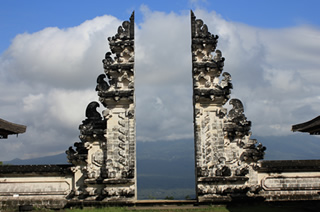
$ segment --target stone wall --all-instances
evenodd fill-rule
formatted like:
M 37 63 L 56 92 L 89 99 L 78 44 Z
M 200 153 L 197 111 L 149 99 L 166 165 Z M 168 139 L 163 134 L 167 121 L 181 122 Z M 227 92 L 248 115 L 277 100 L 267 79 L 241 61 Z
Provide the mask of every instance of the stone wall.
M 320 160 L 291 160 L 289 161 L 261 161 L 259 165 L 258 178 L 262 189 L 259 193 L 259 196 L 263 197 L 267 201 L 290 201 L 313 200 L 320 200 Z
M 37 165 L 15 166 L 8 166 L 0 166 L 0 208 L 5 209 L 16 209 L 21 206 L 31 205 L 36 208 L 63 208 L 67 203 L 67 199 L 73 189 L 73 174 L 70 169 L 70 165 Z

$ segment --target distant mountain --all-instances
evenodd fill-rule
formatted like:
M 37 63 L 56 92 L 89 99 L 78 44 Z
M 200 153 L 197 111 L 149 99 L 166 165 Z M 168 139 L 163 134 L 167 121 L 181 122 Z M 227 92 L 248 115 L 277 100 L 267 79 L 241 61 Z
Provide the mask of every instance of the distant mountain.
M 294 133 L 289 136 L 273 136 L 259 137 L 255 137 L 258 141 L 260 143 L 267 147 L 265 158 L 265 160 L 297 160 L 316 159 L 320 159 L 320 136 L 311 135 L 304 133 Z
M 67 164 L 67 158 L 65 153 L 61 153 L 61 154 L 51 156 L 39 157 L 40 158 L 24 159 L 24 160 L 17 158 L 10 161 L 4 161 L 3 164 L 18 165 L 35 165 L 54 164 Z
M 195 198 L 195 180 L 194 143 L 193 139 L 185 139 L 183 140 L 148 142 L 137 142 L 137 175 L 138 199 L 162 199 L 166 197 L 172 196 L 176 199 L 183 199 L 187 197 Z M 320 138 L 316 136 L 311 136 L 307 134 L 298 133 L 290 136 L 283 136 L 251 137 L 256 139 L 265 146 L 267 147 L 265 158 L 267 160 L 285 160 L 320 159 Z M 37 164 L 63 164 L 67 163 L 66 153 L 57 155 L 25 160 L 16 159 L 4 162 L 6 164 L 18 165 Z
M 164 169 L 177 169 L 174 166 L 176 161 L 189 166 L 194 166 L 194 146 L 193 139 L 187 139 L 183 140 L 166 141 L 146 142 L 137 142 L 137 159 L 141 164 L 140 166 L 138 162 L 138 169 L 148 172 L 151 170 L 156 171 Z M 267 160 L 292 160 L 315 159 L 320 159 L 320 136 L 312 136 L 308 134 L 296 133 L 289 136 L 267 136 L 263 137 L 259 136 L 251 136 L 251 138 L 255 138 L 260 143 L 267 147 L 265 158 Z M 10 161 L 4 161 L 3 164 L 21 165 L 34 164 L 32 165 L 41 164 L 63 164 L 67 163 L 67 158 L 65 153 L 61 153 L 61 154 L 50 156 L 22 160 L 18 158 Z M 150 164 L 157 164 L 162 161 L 163 162 L 161 167 L 149 165 Z
M 137 173 L 138 199 L 163 199 L 166 197 L 173 197 L 176 199 L 195 198 L 195 175 L 194 146 L 193 139 L 188 139 L 184 140 L 168 141 L 146 142 L 137 142 Z

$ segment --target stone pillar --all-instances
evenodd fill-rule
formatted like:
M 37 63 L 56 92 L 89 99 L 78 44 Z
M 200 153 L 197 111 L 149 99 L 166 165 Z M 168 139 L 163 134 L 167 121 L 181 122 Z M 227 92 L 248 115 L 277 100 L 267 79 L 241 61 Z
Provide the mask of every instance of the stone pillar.
M 260 144 L 256 146 L 257 141 L 250 138 L 251 122 L 246 119 L 241 101 L 237 99 L 232 99 L 228 102 L 234 107 L 228 112 L 224 106 L 230 97 L 232 86 L 230 73 L 223 72 L 224 60 L 221 51 L 216 49 L 218 40 L 218 36 L 210 33 L 206 24 L 205 25 L 201 19 L 197 19 L 191 10 L 192 55 L 193 96 L 194 114 L 195 159 L 196 161 L 196 189 L 197 197 L 199 202 L 228 201 L 237 196 L 249 196 L 259 190 L 256 167 L 257 161 L 263 158 L 265 148 Z
M 135 127 L 135 107 L 134 84 L 134 12 L 129 21 L 125 21 L 119 27 L 116 35 L 108 38 L 111 52 L 107 52 L 103 60 L 104 74 L 98 75 L 96 90 L 98 92 L 99 100 L 106 109 L 101 114 L 95 110 L 99 106 L 99 102 L 91 102 L 88 106 L 86 112 L 87 118 L 79 128 L 81 133 L 80 137 L 81 142 L 75 144 L 76 150 L 73 150 L 71 146 L 67 152 L 70 163 L 74 164 L 75 179 L 74 194 L 70 198 L 89 200 L 95 200 L 125 202 L 132 202 L 136 200 L 136 150 Z

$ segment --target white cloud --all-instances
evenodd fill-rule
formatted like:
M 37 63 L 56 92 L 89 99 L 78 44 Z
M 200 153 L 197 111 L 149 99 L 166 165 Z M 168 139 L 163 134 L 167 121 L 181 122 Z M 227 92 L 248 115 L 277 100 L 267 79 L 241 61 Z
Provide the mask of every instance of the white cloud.
M 97 101 L 96 91 L 92 90 L 75 90 L 77 91 L 59 90 L 55 89 L 49 93 L 48 98 L 48 109 L 47 113 L 48 113 L 58 121 L 59 121 L 59 124 L 68 128 L 73 128 L 81 123 L 81 120 L 85 119 L 84 113 L 86 106 L 92 101 Z
M 23 111 L 26 112 L 30 112 L 37 111 L 40 109 L 36 107 L 41 106 L 43 100 L 44 102 L 44 98 L 43 94 L 33 95 L 34 94 L 29 94 L 27 97 L 23 98 Z
M 26 133 L 3 142 L 3 149 L 0 160 L 7 160 L 17 157 L 24 158 L 62 152 L 78 140 L 78 126 L 84 118 L 84 112 L 88 102 L 99 99 L 94 91 L 96 77 L 103 72 L 101 60 L 108 49 L 107 37 L 114 35 L 121 21 L 111 16 L 102 16 L 85 22 L 78 26 L 65 29 L 47 28 L 35 33 L 18 35 L 13 41 L 11 46 L 0 58 L 0 97 L 2 118 L 29 126 Z M 232 75 L 233 83 L 232 98 L 240 98 L 245 106 L 245 114 L 253 124 L 252 130 L 255 135 L 289 135 L 291 125 L 308 120 L 318 115 L 320 99 L 318 92 L 320 87 L 318 82 L 320 62 L 317 57 L 320 53 L 320 29 L 302 26 L 286 29 L 261 29 L 243 24 L 226 21 L 214 12 L 207 12 L 203 10 L 196 10 L 195 15 L 207 24 L 211 33 L 219 35 L 218 47 L 226 58 L 224 70 Z M 170 140 L 193 137 L 192 112 L 191 45 L 189 11 L 185 11 L 180 14 L 155 12 L 143 7 L 144 20 L 136 26 L 136 65 L 137 139 L 141 141 L 160 140 Z
M 62 87 L 79 88 L 90 85 L 87 79 L 91 78 L 94 79 L 93 73 L 100 73 L 102 65 L 101 61 L 108 47 L 107 45 L 106 36 L 113 34 L 122 22 L 111 16 L 102 16 L 85 22 L 78 26 L 66 29 L 52 28 L 46 28 L 38 32 L 31 34 L 25 33 L 16 36 L 8 50 L 3 54 L 3 64 L 6 70 L 11 72 L 12 75 L 18 78 L 27 80 L 30 82 L 42 83 L 54 87 Z
M 80 25 L 68 29 L 47 28 L 32 34 L 25 33 L 16 36 L 11 45 L 0 58 L 0 82 L 1 117 L 7 120 L 27 125 L 27 132 L 19 136 L 19 141 L 14 137 L 9 137 L 4 146 L 5 151 L 1 154 L 0 160 L 7 160 L 16 157 L 25 158 L 61 152 L 78 140 L 78 126 L 85 117 L 84 112 L 87 105 L 90 101 L 98 100 L 95 90 L 97 76 L 103 72 L 102 62 L 105 52 L 109 50 L 106 38 L 113 35 L 122 21 L 107 15 L 86 21 Z
M 145 21 L 139 25 L 139 28 L 136 33 L 136 80 L 137 116 L 137 140 L 141 141 L 178 139 L 184 137 L 192 138 L 193 134 L 192 119 L 192 96 L 191 57 L 190 24 L 189 13 L 181 15 L 173 13 L 168 14 L 160 12 L 153 12 L 144 7 L 143 12 Z

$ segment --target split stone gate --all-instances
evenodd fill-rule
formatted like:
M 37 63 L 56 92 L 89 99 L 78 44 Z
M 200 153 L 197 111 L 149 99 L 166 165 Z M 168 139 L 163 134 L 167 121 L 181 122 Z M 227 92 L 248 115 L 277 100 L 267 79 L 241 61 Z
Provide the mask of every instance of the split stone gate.
M 86 118 L 79 127 L 80 131 L 80 141 L 76 143 L 66 151 L 68 159 L 72 165 L 30 166 L 16 166 L 0 167 L 0 192 L 1 208 L 12 204 L 27 203 L 52 207 L 62 207 L 69 203 L 96 203 L 101 202 L 110 203 L 115 202 L 124 204 L 137 202 L 136 151 L 135 108 L 134 31 L 134 12 L 128 21 L 124 21 L 114 36 L 108 38 L 111 52 L 107 52 L 103 61 L 104 74 L 98 75 L 96 89 L 100 102 L 105 108 L 101 115 L 96 109 L 101 105 L 97 102 L 89 103 L 86 110 Z M 197 19 L 191 10 L 191 18 L 193 97 L 194 134 L 195 156 L 196 192 L 197 202 L 212 202 L 231 201 L 238 198 L 263 199 L 267 201 L 300 200 L 320 200 L 320 161 L 260 161 L 263 157 L 266 148 L 250 137 L 251 122 L 245 117 L 243 105 L 239 99 L 230 99 L 232 86 L 230 73 L 223 72 L 224 60 L 221 51 L 216 49 L 219 36 L 210 33 L 207 26 L 201 19 Z M 228 111 L 225 105 L 228 101 L 232 108 Z
M 232 87 L 230 74 L 223 71 L 224 59 L 220 50 L 216 50 L 218 36 L 211 34 L 206 25 L 191 12 L 193 98 L 196 170 L 197 186 L 197 196 L 200 201 L 209 199 L 215 196 L 223 198 L 229 193 L 240 192 L 255 192 L 259 189 L 256 169 L 258 160 L 263 158 L 265 147 L 250 138 L 250 131 L 251 123 L 246 119 L 241 101 L 233 98 L 229 102 L 233 107 L 229 112 L 223 107 L 229 99 Z M 80 138 L 81 142 L 75 143 L 76 151 L 71 148 L 67 151 L 69 161 L 74 165 L 73 169 L 78 183 L 74 190 L 74 198 L 91 199 L 121 199 L 126 202 L 136 200 L 135 109 L 134 76 L 134 14 L 131 15 L 130 21 L 126 21 L 119 27 L 116 35 L 108 38 L 111 52 L 107 52 L 103 61 L 104 73 L 98 76 L 96 89 L 101 103 L 106 108 L 101 115 L 95 109 L 100 106 L 98 102 L 91 102 L 88 106 L 86 112 L 87 118 L 80 127 Z

